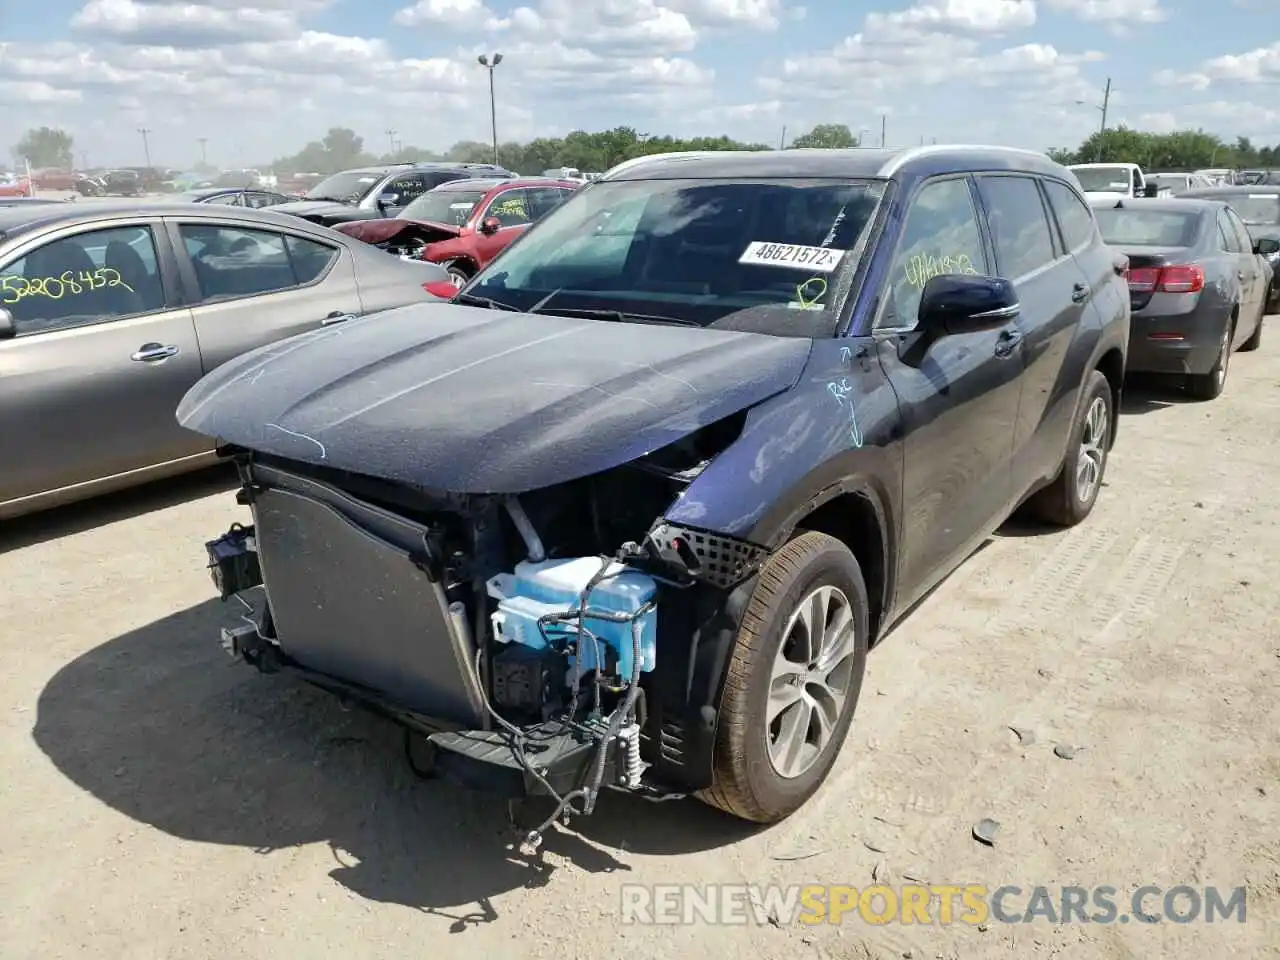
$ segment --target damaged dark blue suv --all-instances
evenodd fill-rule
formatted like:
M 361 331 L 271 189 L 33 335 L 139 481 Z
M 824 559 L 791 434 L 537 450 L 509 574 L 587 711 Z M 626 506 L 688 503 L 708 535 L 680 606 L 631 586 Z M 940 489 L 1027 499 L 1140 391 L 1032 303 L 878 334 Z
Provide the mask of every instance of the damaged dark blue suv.
M 1059 526 L 1082 522 L 1096 501 L 1114 434 L 1130 324 L 1124 260 L 1106 248 L 1072 174 L 1039 154 L 998 148 L 937 146 L 903 151 L 797 151 L 663 155 L 624 163 L 545 218 L 448 302 L 426 303 L 302 335 L 230 361 L 195 386 L 177 412 L 186 427 L 219 439 L 238 464 L 253 520 L 207 545 L 222 596 L 241 593 L 257 614 L 222 635 L 227 649 L 265 671 L 285 670 L 388 715 L 428 741 L 438 771 L 462 783 L 518 796 L 548 794 L 559 814 L 589 812 L 606 787 L 658 797 L 690 793 L 749 821 L 776 822 L 801 806 L 830 772 L 855 712 L 868 648 L 1022 504 Z

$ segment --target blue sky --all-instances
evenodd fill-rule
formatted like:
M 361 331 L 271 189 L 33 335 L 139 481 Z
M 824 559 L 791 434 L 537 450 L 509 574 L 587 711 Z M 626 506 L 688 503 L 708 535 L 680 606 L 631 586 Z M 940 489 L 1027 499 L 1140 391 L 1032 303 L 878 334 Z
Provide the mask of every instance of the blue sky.
M 1280 5 L 1257 0 L 826 0 L 375 0 L 52 0 L 39 4 L 5 3 L 0 12 L 0 114 L 14 141 L 28 125 L 65 127 L 92 164 L 142 163 L 140 128 L 148 129 L 153 162 L 181 167 L 199 158 L 202 137 L 211 161 L 226 165 L 259 164 L 294 151 L 332 126 L 350 126 L 380 150 L 391 140 L 432 148 L 489 136 L 486 72 L 474 60 L 481 50 L 505 55 L 496 75 L 499 135 L 504 140 L 626 125 L 651 133 L 710 133 L 772 143 L 822 122 L 845 123 L 878 143 L 883 116 L 889 144 L 986 141 L 1033 147 L 1074 145 L 1098 127 L 1105 80 L 1114 81 L 1109 120 L 1159 130 L 1189 127 L 1280 143 Z

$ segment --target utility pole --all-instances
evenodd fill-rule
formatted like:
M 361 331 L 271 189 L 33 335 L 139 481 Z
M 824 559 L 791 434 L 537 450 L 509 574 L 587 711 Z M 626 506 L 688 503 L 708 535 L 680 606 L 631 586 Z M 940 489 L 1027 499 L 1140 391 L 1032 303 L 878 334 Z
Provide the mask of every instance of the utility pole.
M 887 114 L 881 113 L 881 128 L 880 147 L 883 149 L 886 145 L 887 119 Z
M 479 64 L 488 70 L 491 113 L 493 162 L 496 166 L 498 162 L 498 138 L 496 124 L 496 105 L 494 81 L 494 72 L 496 68 L 503 60 L 503 55 L 499 53 L 494 53 L 491 58 L 483 54 L 478 57 Z
M 392 153 L 396 153 L 396 137 L 397 131 L 392 128 L 388 128 L 385 132 L 389 139 L 390 148 Z
M 196 139 L 200 146 L 201 156 L 201 165 L 207 165 L 207 144 L 208 138 L 204 137 L 201 137 Z
M 149 134 L 153 132 L 150 128 L 138 128 L 137 132 L 141 135 L 143 142 L 146 165 L 149 169 L 151 166 L 151 157 L 149 149 Z
M 1097 154 L 1096 161 L 1101 162 L 1103 155 L 1103 141 L 1106 128 L 1110 94 L 1111 94 L 1112 80 L 1108 77 L 1105 85 L 1103 102 L 1100 108 L 1102 113 L 1099 135 Z
M 783 125 L 780 137 L 778 150 L 782 150 L 785 149 L 787 126 Z

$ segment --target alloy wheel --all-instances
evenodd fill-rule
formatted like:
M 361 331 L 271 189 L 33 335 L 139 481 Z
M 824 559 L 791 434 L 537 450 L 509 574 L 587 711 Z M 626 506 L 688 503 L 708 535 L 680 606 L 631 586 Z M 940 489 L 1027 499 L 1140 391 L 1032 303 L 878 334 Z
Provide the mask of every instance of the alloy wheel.
M 769 759 L 776 773 L 785 780 L 800 777 L 813 766 L 829 746 L 847 700 L 854 662 L 855 626 L 849 600 L 840 589 L 828 585 L 815 588 L 801 601 L 787 623 L 772 670 L 766 718 L 766 736 Z
M 1077 495 L 1081 503 L 1089 503 L 1095 494 L 1101 479 L 1106 450 L 1109 426 L 1108 404 L 1102 396 L 1095 396 L 1086 415 L 1077 461 Z

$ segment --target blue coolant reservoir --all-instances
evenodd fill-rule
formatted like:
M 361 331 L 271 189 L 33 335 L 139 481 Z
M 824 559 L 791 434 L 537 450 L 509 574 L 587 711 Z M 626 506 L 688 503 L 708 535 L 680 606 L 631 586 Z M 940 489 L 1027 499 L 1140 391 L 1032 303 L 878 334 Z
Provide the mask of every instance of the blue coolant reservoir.
M 577 624 L 538 626 L 539 617 L 577 611 L 583 591 L 604 565 L 604 557 L 583 557 L 519 563 L 512 573 L 495 575 L 487 584 L 487 593 L 498 601 L 498 609 L 492 616 L 495 640 L 506 643 L 517 643 L 536 648 L 546 647 L 548 636 L 559 646 L 561 637 L 566 641 L 576 638 Z M 616 562 L 610 562 L 605 578 L 593 588 L 588 599 L 584 625 L 602 645 L 611 646 L 618 658 L 618 673 L 624 680 L 632 677 L 633 623 L 607 620 L 597 614 L 633 614 L 655 597 L 656 583 L 651 577 Z M 653 671 L 656 657 L 656 610 L 650 609 L 637 619 L 641 643 L 641 672 Z M 582 670 L 595 669 L 595 647 L 588 642 L 582 652 Z

